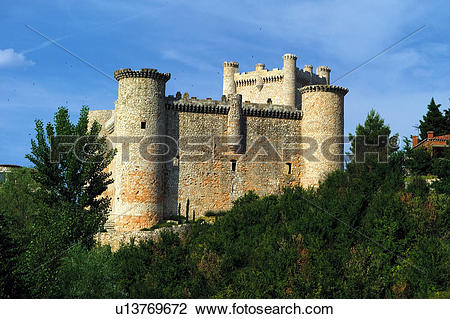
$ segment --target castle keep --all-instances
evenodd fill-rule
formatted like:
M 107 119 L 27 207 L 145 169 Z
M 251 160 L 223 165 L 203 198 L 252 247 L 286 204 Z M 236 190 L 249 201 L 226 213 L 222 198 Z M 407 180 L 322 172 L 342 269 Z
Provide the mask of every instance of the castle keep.
M 191 207 L 199 217 L 209 210 L 221 210 L 230 208 L 233 201 L 251 190 L 261 195 L 279 193 L 284 187 L 299 185 L 306 187 L 316 186 L 327 173 L 343 167 L 344 97 L 348 90 L 344 88 L 330 85 L 330 68 L 320 65 L 314 74 L 311 64 L 299 69 L 296 64 L 297 57 L 292 54 L 284 54 L 282 69 L 267 70 L 264 64 L 257 64 L 255 71 L 239 73 L 239 64 L 235 62 L 223 62 L 223 94 L 221 100 L 199 99 L 178 93 L 174 96 L 166 96 L 165 86 L 171 75 L 152 69 L 133 70 L 119 69 L 113 74 L 118 82 L 118 96 L 114 110 L 99 110 L 90 112 L 90 121 L 97 120 L 102 126 L 102 133 L 111 138 L 118 152 L 109 168 L 115 181 L 106 192 L 112 199 L 112 211 L 108 223 L 118 230 L 138 230 L 152 226 L 160 220 L 176 214 L 179 203 L 184 208 L 188 199 Z M 162 145 L 163 141 L 168 141 L 167 145 L 178 145 L 178 149 Z M 167 153 L 169 147 L 168 155 L 160 157 L 154 155 Z M 160 140 L 155 136 L 167 136 Z

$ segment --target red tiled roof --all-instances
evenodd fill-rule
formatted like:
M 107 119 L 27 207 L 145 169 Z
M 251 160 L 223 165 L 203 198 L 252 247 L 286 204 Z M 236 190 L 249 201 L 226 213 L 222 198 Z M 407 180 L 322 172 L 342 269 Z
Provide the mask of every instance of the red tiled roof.
M 447 135 L 435 136 L 429 138 L 425 138 L 416 145 L 412 147 L 414 148 L 422 145 L 426 147 L 430 145 L 435 146 L 433 145 L 445 146 L 447 145 L 447 141 L 450 141 L 450 134 L 445 134 Z

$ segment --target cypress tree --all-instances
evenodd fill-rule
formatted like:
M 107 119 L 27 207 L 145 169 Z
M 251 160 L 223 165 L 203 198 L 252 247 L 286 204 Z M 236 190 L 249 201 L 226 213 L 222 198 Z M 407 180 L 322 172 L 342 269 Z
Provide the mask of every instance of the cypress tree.
M 449 108 L 445 110 L 444 111 L 445 122 L 446 132 L 443 134 L 449 134 L 450 132 L 450 108 Z
M 350 133 L 349 135 L 351 143 L 350 148 L 350 155 L 353 161 L 356 159 L 357 149 L 360 153 L 364 149 L 364 145 L 379 145 L 376 151 L 379 153 L 381 159 L 398 149 L 396 145 L 398 138 L 398 134 L 392 135 L 391 137 L 391 130 L 389 126 L 385 124 L 384 120 L 380 115 L 380 114 L 373 109 L 371 109 L 366 118 L 364 124 L 358 124 L 354 135 Z M 388 147 L 386 147 L 386 143 L 388 143 Z
M 423 120 L 420 120 L 420 126 L 419 124 L 420 133 L 420 137 L 422 140 L 426 138 L 428 131 L 433 131 L 435 136 L 443 135 L 448 133 L 449 128 L 447 124 L 447 120 L 439 109 L 442 104 L 436 104 L 433 97 L 428 105 L 428 109 L 427 114 L 423 116 Z
M 188 198 L 186 205 L 186 223 L 190 222 L 189 221 L 189 206 L 190 202 Z

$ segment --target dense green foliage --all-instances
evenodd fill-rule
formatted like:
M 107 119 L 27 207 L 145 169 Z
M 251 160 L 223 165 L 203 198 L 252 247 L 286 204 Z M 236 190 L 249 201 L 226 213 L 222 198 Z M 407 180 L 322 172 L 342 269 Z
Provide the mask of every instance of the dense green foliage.
M 425 140 L 428 131 L 433 131 L 435 136 L 445 135 L 450 133 L 450 108 L 444 111 L 444 115 L 439 109 L 442 104 L 436 104 L 433 97 L 428 106 L 428 110 L 426 114 L 420 122 L 419 128 L 420 132 L 420 138 Z
M 15 253 L 9 273 L 15 280 L 8 280 L 3 295 L 10 296 L 9 291 L 16 291 L 12 295 L 18 297 L 47 297 L 55 295 L 55 280 L 61 259 L 72 245 L 79 243 L 88 249 L 94 245 L 93 235 L 102 228 L 109 211 L 110 199 L 105 197 L 99 197 L 112 181 L 104 170 L 114 155 L 113 151 L 105 151 L 106 143 L 105 139 L 99 137 L 100 127 L 96 122 L 88 128 L 88 108 L 83 107 L 76 125 L 71 124 L 67 108 L 60 108 L 55 115 L 54 124 L 48 123 L 45 130 L 42 121 L 36 121 L 36 139 L 32 141 L 31 154 L 26 156 L 35 166 L 31 169 L 14 170 L 8 177 L 6 182 L 0 185 L 0 212 L 2 212 L 2 223 L 8 226 L 1 236 L 6 236 L 5 243 L 12 248 L 2 248 L 2 265 L 7 264 L 3 260 L 3 255 L 14 249 Z M 79 137 L 74 149 L 84 149 L 87 153 L 75 152 L 67 148 L 68 142 L 75 143 Z M 55 150 L 61 152 L 56 159 L 50 156 Z
M 363 155 L 365 151 L 376 152 L 380 161 L 385 161 L 388 155 L 397 150 L 398 134 L 391 136 L 391 130 L 389 126 L 385 124 L 379 113 L 378 113 L 373 109 L 371 109 L 366 118 L 364 125 L 360 124 L 357 125 L 355 135 L 349 133 L 349 138 L 351 143 L 350 148 L 350 155 L 353 162 L 363 162 L 367 157 L 372 157 L 374 155 L 366 156 L 370 154 Z
M 414 180 L 426 178 L 430 181 L 431 187 L 437 192 L 450 195 L 450 147 L 448 147 L 438 154 L 432 154 L 431 149 L 423 147 L 419 147 L 412 149 L 408 143 L 405 148 L 405 167 L 410 175 Z
M 88 124 L 88 107 L 82 107 L 77 125 L 70 123 L 68 109 L 61 107 L 55 115 L 54 124 L 48 123 L 45 130 L 41 121 L 36 121 L 36 140 L 32 140 L 31 154 L 26 156 L 34 165 L 35 172 L 32 178 L 46 191 L 41 193 L 41 201 L 50 207 L 58 208 L 62 207 L 73 213 L 69 220 L 65 220 L 67 228 L 71 228 L 72 236 L 79 238 L 81 234 L 88 234 L 95 233 L 104 224 L 110 204 L 110 199 L 106 197 L 99 197 L 113 181 L 105 170 L 115 154 L 112 150 L 105 153 L 106 142 L 105 137 L 99 137 L 100 125 L 95 122 L 89 129 Z M 90 236 L 84 236 L 81 241 L 89 247 L 94 242 Z M 67 150 L 67 143 L 73 143 L 73 149 Z M 55 157 L 50 154 L 57 154 Z
M 398 166 L 403 160 L 403 154 L 392 155 L 388 164 L 375 164 L 369 169 L 355 169 L 335 172 L 316 190 L 286 189 L 282 195 L 262 197 L 250 193 L 238 200 L 231 210 L 211 225 L 195 223 L 189 236 L 183 241 L 171 233 L 166 233 L 158 243 L 151 241 L 123 246 L 113 254 L 103 247 L 82 253 L 83 258 L 76 255 L 65 260 L 59 274 L 64 297 L 104 297 L 125 296 L 131 298 L 402 298 L 421 298 L 445 296 L 449 294 L 450 253 L 449 228 L 450 197 L 431 190 L 426 184 L 404 186 L 404 171 Z M 94 277 L 99 287 L 92 293 Z M 111 277 L 116 285 L 112 287 Z

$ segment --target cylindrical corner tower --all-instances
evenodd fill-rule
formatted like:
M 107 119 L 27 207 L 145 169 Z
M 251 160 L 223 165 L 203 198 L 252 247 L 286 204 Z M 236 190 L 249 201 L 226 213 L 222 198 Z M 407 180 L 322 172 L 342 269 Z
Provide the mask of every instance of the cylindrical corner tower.
M 223 65 L 223 95 L 227 96 L 229 94 L 235 94 L 236 92 L 236 87 L 234 79 L 234 74 L 239 72 L 239 63 L 237 62 L 224 62 Z
M 283 54 L 283 104 L 286 105 L 296 107 L 296 64 L 297 56 L 293 54 Z
M 318 186 L 319 182 L 329 173 L 337 169 L 343 169 L 344 165 L 344 136 L 344 97 L 349 90 L 340 86 L 322 85 L 310 85 L 301 88 L 302 100 L 302 114 L 301 132 L 304 140 L 314 151 L 305 150 L 302 156 L 304 162 L 301 183 L 303 187 Z
M 116 157 L 116 167 L 114 179 L 116 188 L 114 201 L 115 229 L 120 230 L 137 230 L 150 227 L 163 218 L 164 184 L 164 163 L 160 163 L 150 160 L 148 155 L 153 152 L 146 147 L 143 152 L 142 144 L 146 137 L 166 134 L 165 85 L 170 78 L 170 73 L 160 73 L 155 69 L 143 69 L 139 71 L 133 71 L 129 69 L 121 69 L 114 72 L 114 76 L 119 83 L 118 98 L 115 104 L 115 121 L 114 134 L 119 140 L 120 145 Z

